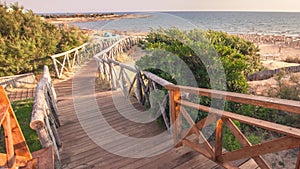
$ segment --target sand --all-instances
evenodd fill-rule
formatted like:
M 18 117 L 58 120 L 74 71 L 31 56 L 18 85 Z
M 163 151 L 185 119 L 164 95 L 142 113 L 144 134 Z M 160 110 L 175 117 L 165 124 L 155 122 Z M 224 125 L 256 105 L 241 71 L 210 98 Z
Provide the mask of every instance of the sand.
M 132 14 L 114 14 L 112 15 L 108 15 L 96 17 L 82 17 L 62 18 L 48 18 L 50 19 L 42 18 L 46 21 L 53 24 L 65 24 L 73 22 L 87 22 L 103 20 L 115 20 L 119 19 L 134 18 L 144 18 L 151 17 L 150 15 Z

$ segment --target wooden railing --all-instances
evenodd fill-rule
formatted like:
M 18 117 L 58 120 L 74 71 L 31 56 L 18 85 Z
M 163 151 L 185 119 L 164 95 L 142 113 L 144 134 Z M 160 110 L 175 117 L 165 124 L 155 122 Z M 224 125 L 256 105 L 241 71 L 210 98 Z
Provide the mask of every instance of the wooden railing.
M 159 86 L 167 90 L 168 94 L 164 95 L 160 100 L 155 100 L 159 106 L 158 111 L 163 116 L 166 126 L 172 130 L 174 141 L 176 147 L 184 145 L 188 146 L 221 165 L 226 168 L 237 168 L 230 163 L 236 160 L 248 158 L 253 158 L 261 169 L 271 168 L 262 157 L 262 155 L 288 149 L 300 147 L 300 129 L 278 124 L 271 122 L 237 114 L 219 109 L 208 107 L 195 103 L 189 101 L 185 99 L 187 95 L 204 96 L 217 99 L 258 106 L 299 114 L 300 114 L 300 102 L 266 97 L 256 96 L 206 89 L 175 85 L 149 72 L 141 71 L 136 67 L 129 66 L 119 62 L 110 57 L 110 50 L 108 50 L 97 54 L 93 57 L 97 60 L 100 78 L 105 79 L 110 81 L 112 89 L 121 88 L 125 96 L 129 96 L 133 91 L 140 104 L 144 105 L 151 102 L 151 93 L 157 91 Z M 233 120 L 243 123 L 258 127 L 284 135 L 283 137 L 255 145 L 252 145 L 246 137 L 234 123 Z M 223 152 L 222 131 L 225 124 L 243 147 L 239 150 L 228 152 Z M 201 130 L 211 124 L 215 124 L 215 143 L 213 146 L 205 137 Z M 195 122 L 185 107 L 207 112 L 208 116 L 198 122 Z M 169 120 L 167 117 L 165 103 L 169 100 L 169 107 L 171 115 Z M 196 143 L 190 139 L 190 135 L 196 135 L 201 141 L 201 143 Z M 183 117 L 191 128 L 183 130 Z M 297 159 L 296 169 L 300 168 L 300 152 Z M 118 42 L 109 48 L 112 49 L 120 43 Z
M 240 103 L 247 104 L 280 110 L 293 113 L 300 114 L 300 102 L 266 97 L 256 96 L 206 89 L 197 88 L 173 85 L 164 86 L 170 91 L 170 101 L 173 133 L 176 146 L 185 145 L 190 147 L 206 156 L 208 158 L 222 165 L 226 168 L 236 168 L 229 162 L 241 159 L 249 158 L 253 158 L 261 169 L 271 168 L 262 157 L 264 154 L 277 152 L 283 150 L 291 149 L 300 147 L 300 129 L 274 123 L 225 111 L 212 108 L 188 101 L 181 97 L 181 93 L 186 93 L 218 99 Z M 247 124 L 285 135 L 285 136 L 261 143 L 253 146 L 246 137 L 233 122 L 233 119 L 242 123 Z M 243 147 L 239 150 L 224 153 L 222 150 L 222 130 L 225 124 Z M 200 130 L 204 128 L 204 127 L 216 122 L 216 132 L 215 145 L 211 146 Z M 209 113 L 209 116 L 196 123 L 192 119 L 185 107 L 188 107 Z M 193 134 L 197 135 L 202 140 L 203 144 L 195 144 L 187 137 Z M 191 126 L 184 134 L 182 131 L 182 117 L 184 117 Z M 300 152 L 297 160 L 296 169 L 299 169 L 300 157 Z
M 38 82 L 36 90 L 36 94 L 32 112 L 31 122 L 30 123 L 30 127 L 36 131 L 38 135 L 41 144 L 43 148 L 50 147 L 54 147 L 55 163 L 55 168 L 59 168 L 60 164 L 59 148 L 63 145 L 58 134 L 57 129 L 60 125 L 59 120 L 57 115 L 58 111 L 56 103 L 57 102 L 56 93 L 52 84 L 50 74 L 47 66 L 45 65 L 42 79 Z
M 142 72 L 136 67 L 132 67 L 125 64 L 119 62 L 114 59 L 114 57 L 124 52 L 130 48 L 134 45 L 138 43 L 139 39 L 141 39 L 144 37 L 128 37 L 120 40 L 107 49 L 99 53 L 94 56 L 98 64 L 99 78 L 110 81 L 112 90 L 113 89 L 121 88 L 123 94 L 128 97 L 133 91 L 138 101 L 141 105 L 152 104 L 151 106 L 153 109 L 153 105 L 156 104 L 157 109 L 155 114 L 161 114 L 164 120 L 165 125 L 169 131 L 169 126 L 170 126 L 168 117 L 166 113 L 165 106 L 168 100 L 168 94 L 165 94 L 162 98 L 162 100 L 158 100 L 152 99 L 152 102 L 150 102 L 151 98 L 151 93 L 158 91 L 157 86 L 171 85 L 172 83 L 160 78 L 149 72 Z
M 4 130 L 6 150 L 6 154 L 2 153 L 0 153 L 0 168 L 3 167 L 13 168 L 20 167 L 25 167 L 32 160 L 32 156 L 28 147 L 17 120 L 4 89 L 1 85 L 0 88 L 0 124 L 3 128 Z
M 72 71 L 75 65 L 82 65 L 80 64 L 84 62 L 84 60 L 91 57 L 110 46 L 120 38 L 118 37 L 111 37 L 107 38 L 103 37 L 95 37 L 91 42 L 87 43 L 84 44 L 80 46 L 65 52 L 57 54 L 51 56 L 55 71 L 56 76 L 57 78 L 61 78 L 65 71 L 68 72 Z
M 30 84 L 34 84 L 35 82 L 35 75 L 32 73 L 28 73 L 24 74 L 11 76 L 0 77 L 0 85 L 4 87 L 4 88 L 11 87 L 20 87 L 24 85 Z

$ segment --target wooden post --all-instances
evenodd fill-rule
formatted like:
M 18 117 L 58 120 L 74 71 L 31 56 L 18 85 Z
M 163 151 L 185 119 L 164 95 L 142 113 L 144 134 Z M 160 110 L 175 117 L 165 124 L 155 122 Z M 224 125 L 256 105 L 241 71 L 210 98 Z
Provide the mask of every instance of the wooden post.
M 8 114 L 10 113 L 6 114 L 6 117 L 4 121 L 3 126 L 5 126 L 4 131 L 6 137 L 5 138 L 6 146 L 7 160 L 7 164 L 9 168 L 13 168 L 15 167 L 14 165 L 15 163 L 14 148 L 12 133 L 12 130 L 10 120 L 11 122 L 10 118 L 10 114 Z
M 111 86 L 112 90 L 116 90 L 116 84 L 114 78 L 113 67 L 113 63 L 110 63 L 109 66 L 110 72 L 110 76 L 111 80 L 110 78 L 111 82 Z
M 55 57 L 54 59 L 53 57 L 52 59 L 54 66 L 57 79 L 58 78 L 60 78 L 58 67 L 56 61 Z
M 173 86 L 166 86 L 166 87 L 169 91 L 170 104 L 171 120 L 171 126 L 173 130 L 173 133 L 174 145 L 178 145 L 179 139 L 178 140 L 179 134 L 179 128 L 182 127 L 178 125 L 181 125 L 180 122 L 176 122 L 177 119 L 179 115 L 180 107 L 176 102 L 177 101 L 180 99 L 180 90 L 177 88 Z
M 121 81 L 123 89 L 125 95 L 127 95 L 128 91 L 128 87 L 125 79 L 125 74 L 124 76 L 125 72 L 124 68 L 121 68 Z
M 216 158 L 222 155 L 222 137 L 223 123 L 222 119 L 219 119 L 217 122 L 216 129 L 216 133 L 215 148 L 215 155 L 214 160 L 216 160 L 219 158 Z
M 300 151 L 299 149 L 298 156 L 295 169 L 300 169 Z
M 136 95 L 140 105 L 141 104 L 143 103 L 143 93 L 142 95 L 143 91 L 142 93 L 142 87 L 140 79 L 141 77 L 140 73 L 138 72 L 136 75 L 136 88 L 137 90 Z

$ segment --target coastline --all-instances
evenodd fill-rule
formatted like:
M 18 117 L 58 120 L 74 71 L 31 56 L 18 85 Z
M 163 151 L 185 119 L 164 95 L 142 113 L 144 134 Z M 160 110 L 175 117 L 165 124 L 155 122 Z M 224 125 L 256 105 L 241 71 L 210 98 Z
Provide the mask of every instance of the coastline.
M 56 24 L 66 24 L 76 22 L 85 22 L 102 21 L 110 20 L 125 19 L 143 18 L 148 18 L 152 16 L 150 15 L 132 14 L 111 14 L 109 15 L 95 16 L 95 17 L 92 15 L 88 16 L 72 17 L 56 17 L 52 18 L 40 17 L 44 20 L 49 23 Z

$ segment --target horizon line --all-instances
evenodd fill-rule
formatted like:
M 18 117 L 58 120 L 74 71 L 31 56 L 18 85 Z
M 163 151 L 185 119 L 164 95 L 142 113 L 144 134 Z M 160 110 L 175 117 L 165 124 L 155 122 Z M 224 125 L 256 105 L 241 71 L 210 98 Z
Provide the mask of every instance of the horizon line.
M 37 14 L 64 14 L 68 13 L 72 14 L 77 13 L 156 13 L 173 12 L 245 12 L 267 13 L 300 13 L 300 9 L 299 11 L 294 11 L 276 10 L 238 10 L 144 10 L 142 11 L 105 11 L 101 12 L 91 11 L 83 12 L 85 11 L 78 12 L 80 11 L 68 12 L 33 12 Z M 28 10 L 30 10 L 29 8 Z

